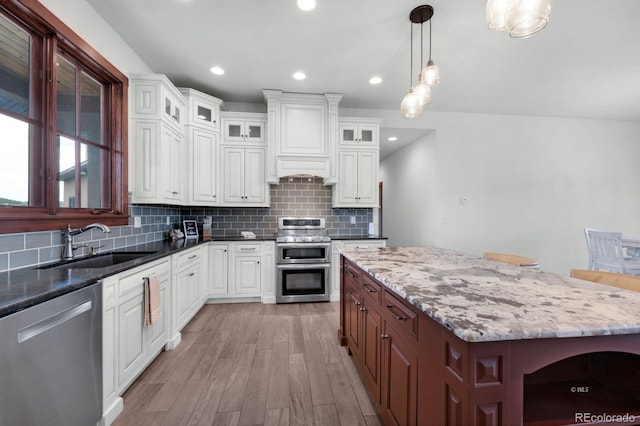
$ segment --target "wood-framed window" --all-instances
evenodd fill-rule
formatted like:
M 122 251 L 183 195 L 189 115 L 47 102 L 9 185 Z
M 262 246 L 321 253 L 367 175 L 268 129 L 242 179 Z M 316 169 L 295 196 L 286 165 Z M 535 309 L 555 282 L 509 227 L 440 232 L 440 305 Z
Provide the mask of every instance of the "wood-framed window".
M 63 229 L 68 223 L 75 227 L 95 222 L 111 225 L 124 225 L 128 223 L 127 180 L 127 104 L 128 80 L 125 76 L 36 0 L 7 0 L 0 5 L 0 158 L 3 164 L 0 168 L 0 233 Z

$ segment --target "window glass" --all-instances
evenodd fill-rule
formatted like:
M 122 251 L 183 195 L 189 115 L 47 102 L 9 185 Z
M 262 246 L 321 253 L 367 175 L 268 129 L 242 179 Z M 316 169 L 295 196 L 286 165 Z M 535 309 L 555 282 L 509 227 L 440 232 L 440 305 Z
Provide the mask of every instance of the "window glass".
M 0 15 L 0 49 L 0 109 L 27 117 L 29 116 L 30 79 L 30 56 L 31 36 L 4 17 Z
M 7 116 L 0 113 L 0 156 L 3 160 L 3 164 L 0 168 L 0 206 L 29 206 L 29 127 L 27 123 Z
M 105 142 L 102 139 L 102 123 L 101 119 L 102 111 L 102 88 L 101 84 L 83 72 L 81 75 L 81 114 L 80 118 L 81 122 L 81 137 L 86 140 L 101 144 Z
M 76 159 L 75 141 L 63 136 L 58 136 L 58 150 L 57 154 L 58 162 L 58 170 L 59 192 L 58 197 L 59 203 L 59 207 L 67 207 L 69 208 L 80 207 L 75 205 L 76 199 L 76 167 L 78 162 Z
M 82 144 L 81 151 L 86 157 L 82 159 L 81 168 L 81 207 L 98 209 L 109 208 L 110 193 L 105 191 L 109 191 L 110 186 L 103 186 L 103 182 L 110 182 L 109 156 L 108 151 L 95 146 Z
M 61 56 L 58 56 L 56 67 L 57 88 L 56 99 L 56 118 L 58 131 L 70 135 L 76 135 L 76 68 Z

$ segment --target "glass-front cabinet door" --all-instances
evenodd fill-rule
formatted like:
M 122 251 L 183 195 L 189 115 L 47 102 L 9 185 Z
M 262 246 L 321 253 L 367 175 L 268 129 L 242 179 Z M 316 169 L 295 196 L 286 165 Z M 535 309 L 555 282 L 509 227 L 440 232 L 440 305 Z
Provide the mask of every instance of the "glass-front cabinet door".
M 225 120 L 225 141 L 246 142 L 264 142 L 264 123 L 262 122 L 243 121 L 229 120 Z

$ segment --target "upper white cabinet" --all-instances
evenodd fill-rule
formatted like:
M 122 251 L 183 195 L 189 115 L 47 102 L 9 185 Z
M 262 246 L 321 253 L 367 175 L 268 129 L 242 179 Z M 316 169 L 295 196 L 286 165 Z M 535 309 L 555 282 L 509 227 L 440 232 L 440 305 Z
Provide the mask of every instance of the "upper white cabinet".
M 223 205 L 262 206 L 268 206 L 267 192 L 268 188 L 265 177 L 265 148 L 246 148 L 225 146 L 223 149 Z
M 188 184 L 186 190 L 186 203 L 190 205 L 207 206 L 218 206 L 221 198 L 219 185 L 220 179 L 220 107 L 222 100 L 189 88 L 179 88 L 180 92 L 184 95 L 188 106 L 185 130 L 186 146 L 185 177 Z
M 193 205 L 208 206 L 215 206 L 219 204 L 219 173 L 220 167 L 219 156 L 219 134 L 196 127 L 188 126 L 187 136 L 188 140 L 188 161 L 189 187 L 188 196 L 189 204 Z
M 247 143 L 256 143 L 263 144 L 265 141 L 265 131 L 266 121 L 263 114 L 245 113 L 223 113 L 222 118 L 224 130 L 224 142 Z
M 351 119 L 341 118 L 339 121 L 339 148 L 350 148 L 348 149 L 358 148 L 375 149 L 379 148 L 379 120 L 367 119 Z
M 238 113 L 226 112 L 221 114 L 225 133 L 221 145 L 221 176 L 222 199 L 218 205 L 225 206 L 246 206 L 269 207 L 269 188 L 266 176 L 266 141 L 265 137 L 266 115 L 257 113 Z
M 130 81 L 130 95 L 133 100 L 133 110 L 130 127 L 133 131 L 130 138 L 129 161 L 132 198 L 133 203 L 158 203 L 183 204 L 186 199 L 185 194 L 186 182 L 184 173 L 185 163 L 184 129 L 183 124 L 186 102 L 183 96 L 164 75 L 133 75 Z
M 220 107 L 222 100 L 190 88 L 179 88 L 180 93 L 184 96 L 187 102 L 187 118 L 184 125 L 197 126 L 215 132 L 220 132 Z
M 339 168 L 338 171 L 339 180 L 333 191 L 333 207 L 378 207 L 378 179 L 379 153 L 377 150 L 355 151 L 350 151 L 340 150 L 338 157 Z

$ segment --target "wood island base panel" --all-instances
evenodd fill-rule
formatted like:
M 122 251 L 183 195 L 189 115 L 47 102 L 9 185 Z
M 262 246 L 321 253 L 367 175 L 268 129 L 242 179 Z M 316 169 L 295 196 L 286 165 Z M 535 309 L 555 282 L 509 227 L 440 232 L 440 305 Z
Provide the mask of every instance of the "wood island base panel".
M 539 271 L 534 271 L 434 247 L 384 248 L 343 250 L 341 256 L 341 301 L 339 339 L 353 357 L 369 393 L 386 425 L 526 425 L 533 426 L 594 424 L 640 425 L 640 293 L 615 288 Z

